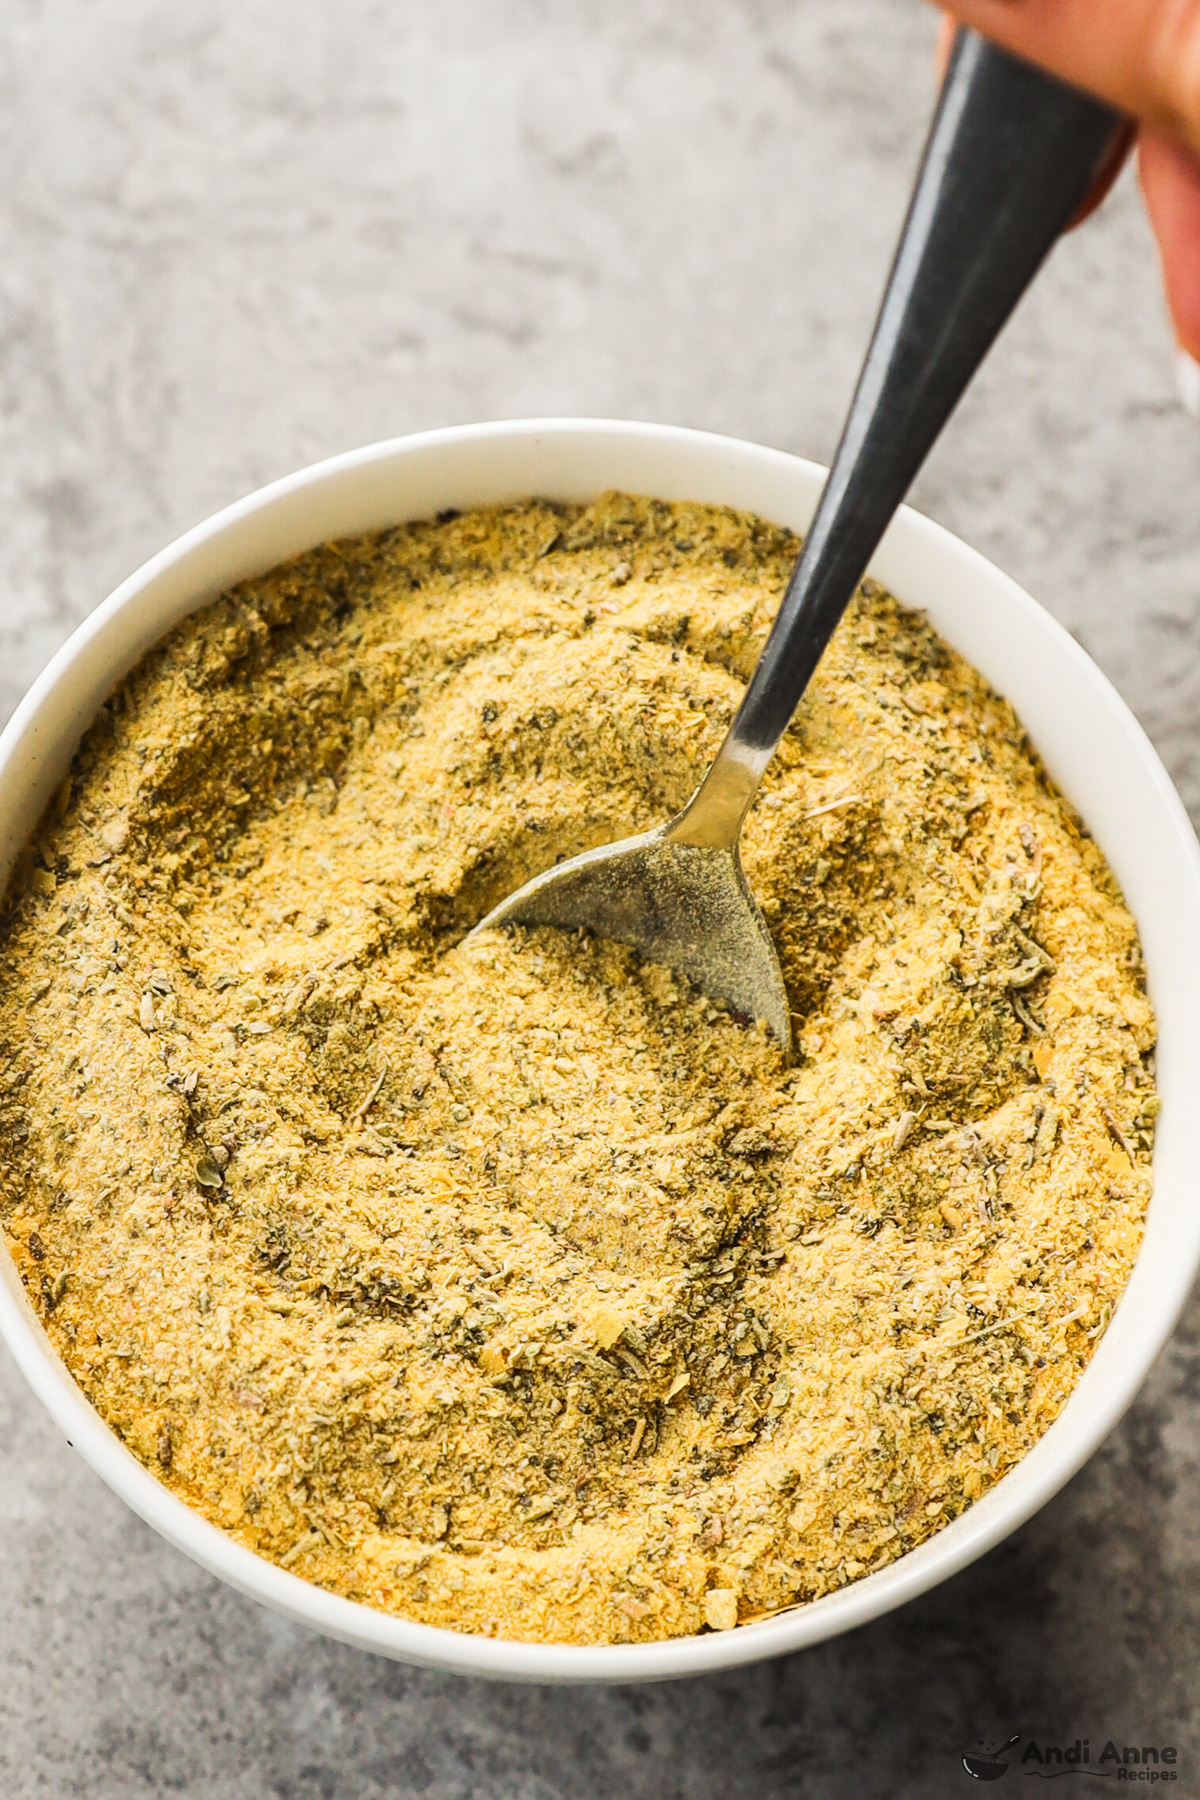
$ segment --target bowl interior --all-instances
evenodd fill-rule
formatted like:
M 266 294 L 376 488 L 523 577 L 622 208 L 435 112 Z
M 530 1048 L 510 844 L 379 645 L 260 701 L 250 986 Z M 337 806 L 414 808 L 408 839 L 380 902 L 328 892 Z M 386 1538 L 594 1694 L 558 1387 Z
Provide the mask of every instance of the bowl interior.
M 1200 1261 L 1200 1211 L 1191 1198 L 1192 1171 L 1200 1164 L 1200 1110 L 1188 1104 L 1200 1083 L 1200 852 L 1183 807 L 1149 742 L 1118 695 L 1071 637 L 1015 584 L 948 533 L 904 508 L 873 559 L 870 571 L 904 602 L 924 609 L 937 629 L 1011 700 L 1051 773 L 1098 839 L 1138 920 L 1159 1031 L 1158 1078 L 1163 1107 L 1155 1153 L 1154 1190 L 1142 1249 L 1128 1288 L 1088 1368 L 1054 1425 L 1010 1474 L 941 1533 L 883 1570 L 823 1599 L 752 1627 L 651 1645 L 583 1647 L 504 1643 L 410 1623 L 320 1590 L 242 1548 L 179 1501 L 136 1461 L 90 1406 L 49 1344 L 6 1250 L 0 1251 L 0 1329 L 29 1381 L 77 1448 L 122 1498 L 176 1545 L 242 1590 L 316 1629 L 383 1654 L 475 1674 L 530 1681 L 664 1679 L 777 1655 L 865 1622 L 958 1570 L 1020 1524 L 1073 1474 L 1122 1414 L 1173 1326 Z M 61 779 L 83 731 L 113 686 L 166 630 L 234 583 L 330 537 L 348 536 L 436 512 L 539 495 L 582 502 L 609 487 L 735 506 L 801 531 L 811 520 L 825 471 L 784 454 L 702 433 L 605 421 L 536 421 L 463 428 L 401 439 L 332 459 L 258 492 L 186 534 L 130 578 L 84 623 L 35 684 L 0 739 L 0 881 Z

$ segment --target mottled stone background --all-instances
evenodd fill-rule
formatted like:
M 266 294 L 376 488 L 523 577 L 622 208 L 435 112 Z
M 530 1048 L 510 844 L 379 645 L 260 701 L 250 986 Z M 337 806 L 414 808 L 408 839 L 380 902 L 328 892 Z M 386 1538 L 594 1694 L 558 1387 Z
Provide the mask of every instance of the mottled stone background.
M 828 459 L 880 288 L 929 105 L 933 16 L 916 0 L 259 0 L 6 0 L 0 23 L 0 699 L 5 714 L 78 619 L 147 555 L 216 507 L 309 460 L 386 435 L 450 422 L 556 412 L 684 421 Z M 370 1800 L 422 1794 L 433 1800 L 763 1800 L 776 1796 L 936 1797 L 974 1790 L 956 1758 L 966 1739 L 1012 1732 L 1179 1743 L 1182 1793 L 1200 1793 L 1200 1510 L 1197 1495 L 1200 1312 L 1194 1306 L 1124 1425 L 1056 1503 L 983 1563 L 898 1615 L 804 1655 L 711 1680 L 636 1690 L 541 1691 L 476 1684 L 409 1670 L 307 1637 L 208 1579 L 134 1520 L 61 1441 L 6 1359 L 0 1365 L 0 1795 L 206 1800 Z M 1153 254 L 1128 178 L 1098 220 L 1059 251 L 932 460 L 916 499 L 1021 580 L 1083 640 L 1132 703 L 1200 817 L 1200 430 L 1176 406 Z

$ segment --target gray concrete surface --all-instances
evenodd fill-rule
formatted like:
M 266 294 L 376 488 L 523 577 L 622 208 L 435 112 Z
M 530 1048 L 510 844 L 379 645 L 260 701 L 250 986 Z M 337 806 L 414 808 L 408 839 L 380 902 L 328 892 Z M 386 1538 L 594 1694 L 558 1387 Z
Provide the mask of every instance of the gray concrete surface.
M 5 713 L 77 620 L 142 559 L 213 508 L 310 459 L 385 435 L 455 421 L 546 412 L 620 415 L 701 425 L 828 458 L 881 282 L 930 98 L 931 13 L 909 0 L 286 0 L 7 0 L 0 26 L 0 699 Z M 1072 1486 L 1010 1542 L 962 1577 L 889 1619 L 810 1653 L 722 1678 L 643 1690 L 540 1691 L 478 1685 L 409 1670 L 307 1637 L 213 1583 L 136 1523 L 62 1443 L 7 1361 L 0 1362 L 0 1796 L 116 1800 L 371 1800 L 419 1794 L 433 1800 L 764 1800 L 777 1796 L 938 1797 L 973 1789 L 956 1758 L 964 1741 L 993 1733 L 1179 1745 L 1177 1793 L 1200 1793 L 1200 1506 L 1197 1495 L 1200 1310 L 1194 1305 L 1131 1415 Z M 918 503 L 1011 570 L 1076 632 L 1125 692 L 1200 818 L 1200 432 L 1176 407 L 1153 253 L 1128 179 L 1098 221 L 1059 251 L 921 479 Z

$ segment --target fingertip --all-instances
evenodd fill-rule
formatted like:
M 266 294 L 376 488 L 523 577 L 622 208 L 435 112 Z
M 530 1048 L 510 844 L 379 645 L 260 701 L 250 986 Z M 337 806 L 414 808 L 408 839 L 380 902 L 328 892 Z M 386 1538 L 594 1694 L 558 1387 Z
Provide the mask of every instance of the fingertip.
M 1168 308 L 1180 348 L 1192 362 L 1200 363 L 1200 159 L 1182 145 L 1144 131 L 1139 144 L 1139 170 L 1146 204 L 1159 249 Z
M 1185 410 L 1200 421 L 1200 362 L 1180 347 L 1176 353 L 1176 379 L 1180 400 Z
M 940 85 L 944 80 L 956 35 L 959 29 L 958 22 L 948 15 L 943 15 L 939 29 L 935 55 L 935 65 L 937 81 Z

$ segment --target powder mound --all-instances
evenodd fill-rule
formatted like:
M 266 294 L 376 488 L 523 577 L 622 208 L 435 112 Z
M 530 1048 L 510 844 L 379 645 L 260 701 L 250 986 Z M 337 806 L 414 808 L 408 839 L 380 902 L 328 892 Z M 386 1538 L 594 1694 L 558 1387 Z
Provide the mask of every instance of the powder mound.
M 329 1589 L 441 1626 L 538 1641 L 637 1641 L 735 1625 L 834 1589 L 888 1562 L 950 1520 L 1016 1463 L 1058 1413 L 1119 1299 L 1140 1243 L 1154 1122 L 1153 1035 L 1135 928 L 1099 850 L 1043 772 L 1009 706 L 916 615 L 867 582 L 839 630 L 770 770 L 746 833 L 743 859 L 778 946 L 797 1025 L 798 1062 L 626 948 L 549 931 L 462 937 L 505 892 L 557 859 L 661 821 L 687 801 L 733 714 L 797 550 L 786 531 L 722 509 L 610 494 L 585 509 L 536 502 L 418 523 L 317 549 L 237 589 L 172 632 L 102 710 L 16 872 L 0 934 L 0 1218 L 54 1344 L 98 1410 L 172 1490 L 245 1544 Z

